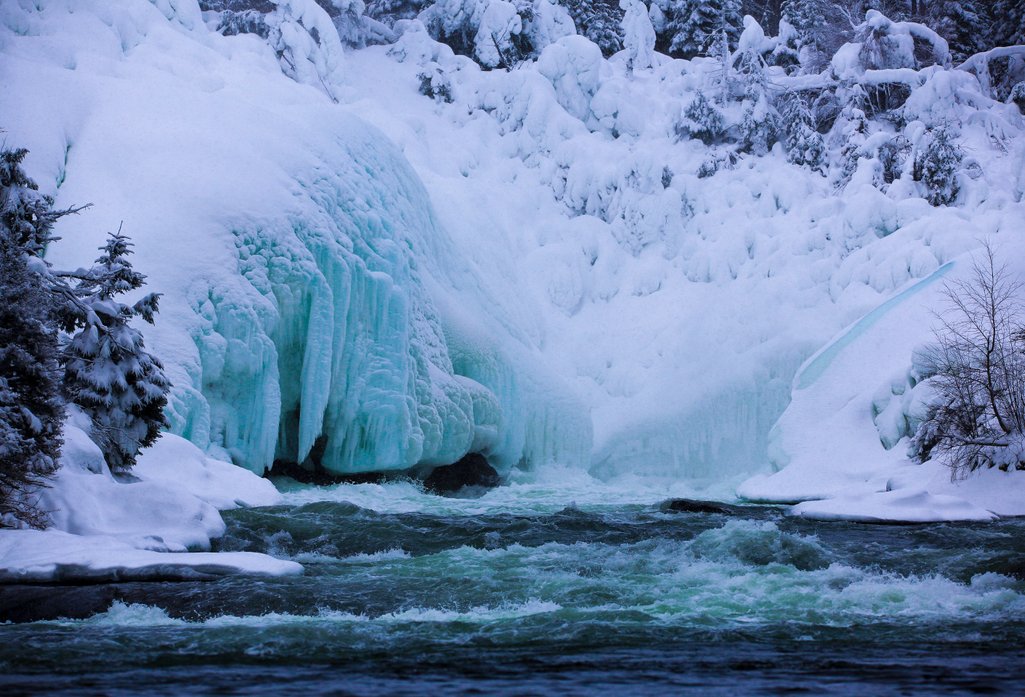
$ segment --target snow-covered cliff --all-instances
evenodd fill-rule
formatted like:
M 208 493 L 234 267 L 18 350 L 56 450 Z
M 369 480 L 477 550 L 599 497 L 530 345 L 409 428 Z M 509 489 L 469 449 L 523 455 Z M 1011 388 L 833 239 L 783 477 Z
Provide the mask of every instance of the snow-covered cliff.
M 150 340 L 175 382 L 170 410 L 172 429 L 207 450 L 260 473 L 276 460 L 315 461 L 333 473 L 405 469 L 418 464 L 447 464 L 472 451 L 485 453 L 500 469 L 555 458 L 583 464 L 590 450 L 590 421 L 579 399 L 544 369 L 532 331 L 494 310 L 474 269 L 436 220 L 431 201 L 400 152 L 380 132 L 336 106 L 322 90 L 296 83 L 280 72 L 273 49 L 255 36 L 222 37 L 205 26 L 195 2 L 6 2 L 0 15 L 1 79 L 9 96 L 0 108 L 6 139 L 31 148 L 30 173 L 61 201 L 93 202 L 94 207 L 61 228 L 63 239 L 51 252 L 53 262 L 69 267 L 88 259 L 106 231 L 120 225 L 135 240 L 138 267 L 149 276 L 149 288 L 163 293 L 163 310 Z M 530 316 L 529 304 L 519 303 L 519 315 Z
M 885 358 L 887 375 L 907 370 L 912 346 L 928 339 L 930 304 L 903 305 L 889 353 L 871 352 L 864 334 L 849 330 L 972 251 L 980 238 L 1009 239 L 1025 219 L 1025 129 L 1019 108 L 990 94 L 977 65 L 952 70 L 942 42 L 922 27 L 870 15 L 863 37 L 843 47 L 823 73 L 794 75 L 772 65 L 757 75 L 748 68 L 784 46 L 749 21 L 732 56 L 685 61 L 627 51 L 606 60 L 594 43 L 552 25 L 537 42 L 538 57 L 509 70 L 487 70 L 432 39 L 420 21 L 398 22 L 389 42 L 339 55 L 324 16 L 313 2 L 276 2 L 268 34 L 219 35 L 194 0 L 51 0 L 0 5 L 0 79 L 13 98 L 0 103 L 0 121 L 11 143 L 30 147 L 29 172 L 65 204 L 93 201 L 95 208 L 67 223 L 51 258 L 61 265 L 78 264 L 120 220 L 137 245 L 137 265 L 164 296 L 164 310 L 148 338 L 173 378 L 172 429 L 208 452 L 261 472 L 276 459 L 317 462 L 337 474 L 450 463 L 469 451 L 483 452 L 501 469 L 563 463 L 606 477 L 635 473 L 665 479 L 723 480 L 786 467 L 823 442 L 840 443 L 846 422 L 822 414 L 842 393 L 863 437 L 892 447 L 866 456 L 885 469 L 903 457 L 872 417 L 874 385 L 851 391 L 832 377 L 801 387 L 827 346 Z M 827 125 L 807 132 L 809 152 L 797 157 L 793 132 L 774 142 L 755 128 L 782 92 L 826 95 Z M 833 482 L 819 491 L 799 472 L 746 484 L 740 491 L 753 498 L 793 500 L 834 494 L 847 477 L 866 483 L 880 478 L 836 461 L 834 477 L 809 454 L 806 465 Z M 937 194 L 912 170 L 936 133 L 952 123 L 965 157 L 954 186 Z M 690 114 L 703 92 L 742 142 L 700 133 Z M 934 55 L 920 65 L 914 44 L 924 36 Z M 833 168 L 811 162 L 816 142 Z

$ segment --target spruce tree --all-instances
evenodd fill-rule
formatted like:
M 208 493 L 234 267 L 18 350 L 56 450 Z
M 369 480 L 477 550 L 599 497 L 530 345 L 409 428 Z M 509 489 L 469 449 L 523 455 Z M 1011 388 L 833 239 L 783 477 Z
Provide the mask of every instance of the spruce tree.
M 936 4 L 942 14 L 929 24 L 948 40 L 954 64 L 959 64 L 972 55 L 988 48 L 987 43 L 990 31 L 984 7 L 975 0 L 948 1 Z
M 680 122 L 676 126 L 676 134 L 678 138 L 695 138 L 700 140 L 708 146 L 722 142 L 725 132 L 725 120 L 722 114 L 705 96 L 701 91 L 695 97 L 682 113 Z
M 949 205 L 955 201 L 960 190 L 958 178 L 963 152 L 954 139 L 954 134 L 949 126 L 944 124 L 927 132 L 925 136 L 925 147 L 921 148 L 915 159 L 913 169 L 913 178 L 924 185 L 926 192 L 925 198 L 934 206 Z
M 762 155 L 766 154 L 778 138 L 779 123 L 776 112 L 768 97 L 764 60 L 755 47 L 750 47 L 734 57 L 735 63 L 744 92 L 742 120 L 740 126 L 740 146 L 742 151 Z
M 623 35 L 621 25 L 623 11 L 619 9 L 618 0 L 559 0 L 559 4 L 563 5 L 568 11 L 575 24 L 578 34 L 585 36 L 598 46 L 606 58 L 623 49 Z
M 43 526 L 46 516 L 34 508 L 30 495 L 57 469 L 61 445 L 61 430 L 64 408 L 59 386 L 58 337 L 51 286 L 52 276 L 41 255 L 52 238 L 52 228 L 56 219 L 74 210 L 55 211 L 52 199 L 39 193 L 36 184 L 22 171 L 21 164 L 28 151 L 22 149 L 0 151 L 0 523 Z
M 726 35 L 730 48 L 735 47 L 742 28 L 741 0 L 669 0 L 666 31 L 671 37 L 669 45 L 670 54 L 676 57 L 691 58 L 709 51 L 716 38 L 722 33 Z
M 808 72 L 817 72 L 823 68 L 829 59 L 828 53 L 830 48 L 828 38 L 831 29 L 827 20 L 829 8 L 827 0 L 786 0 L 783 6 L 783 18 L 796 30 L 802 67 Z
M 131 252 L 131 243 L 119 232 L 109 237 L 93 267 L 63 276 L 78 281 L 72 290 L 73 300 L 67 304 L 62 317 L 65 330 L 74 333 L 63 349 L 61 360 L 65 370 L 64 387 L 67 397 L 91 417 L 93 423 L 92 436 L 103 452 L 107 462 L 113 471 L 124 471 L 133 466 L 140 450 L 154 443 L 166 422 L 163 412 L 170 384 L 158 359 L 146 350 L 141 333 L 128 324 L 136 316 L 152 324 L 157 309 L 159 294 L 149 294 L 131 306 L 115 300 L 116 296 L 140 288 L 146 277 L 133 269 L 127 257 Z
M 1025 5 L 1019 0 L 995 0 L 989 4 L 989 21 L 991 28 L 990 46 L 1005 46 L 1025 44 Z
M 806 166 L 813 170 L 824 172 L 824 156 L 825 150 L 822 136 L 816 131 L 811 114 L 806 102 L 799 93 L 787 92 L 780 98 L 779 111 L 783 134 L 783 140 L 789 162 L 799 165 Z

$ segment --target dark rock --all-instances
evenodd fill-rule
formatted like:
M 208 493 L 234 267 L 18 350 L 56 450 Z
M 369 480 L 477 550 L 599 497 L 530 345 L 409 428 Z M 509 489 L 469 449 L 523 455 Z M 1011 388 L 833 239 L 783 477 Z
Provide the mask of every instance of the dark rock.
M 470 453 L 454 464 L 436 467 L 424 481 L 424 487 L 429 491 L 440 494 L 454 494 L 466 488 L 478 487 L 483 488 L 493 488 L 500 484 L 501 480 L 497 472 L 480 453 Z
M 745 509 L 750 507 L 738 506 L 711 501 L 707 501 L 681 498 L 682 499 L 671 499 L 663 503 L 660 507 L 662 511 L 667 512 L 697 513 L 731 515 L 740 515 L 745 513 Z
M 71 619 L 82 619 L 107 610 L 115 600 L 120 599 L 116 586 L 107 584 L 97 585 L 18 585 L 4 586 L 0 592 L 0 623 L 9 622 L 19 623 L 52 620 L 60 618 Z
M 374 483 L 380 483 L 398 478 L 404 478 L 408 476 L 405 472 L 370 472 L 339 475 L 328 471 L 319 466 L 309 469 L 293 461 L 275 460 L 273 467 L 264 475 L 270 477 L 281 476 L 293 479 L 301 483 L 319 486 L 329 486 L 341 483 L 355 484 Z

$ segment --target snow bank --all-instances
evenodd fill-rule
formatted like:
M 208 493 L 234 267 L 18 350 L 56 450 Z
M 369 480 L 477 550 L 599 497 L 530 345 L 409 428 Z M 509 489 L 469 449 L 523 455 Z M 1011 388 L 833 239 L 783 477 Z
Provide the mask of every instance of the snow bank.
M 207 457 L 196 446 L 173 434 L 164 434 L 153 447 L 146 450 L 130 475 L 115 477 L 110 472 L 98 447 L 87 437 L 88 418 L 73 410 L 65 429 L 65 442 L 59 470 L 49 486 L 38 493 L 38 507 L 49 515 L 53 527 L 46 530 L 0 530 L 0 583 L 54 581 L 96 582 L 163 579 L 186 579 L 233 573 L 268 575 L 301 574 L 302 566 L 257 553 L 208 553 L 189 550 L 209 550 L 212 539 L 223 534 L 226 526 L 217 510 L 241 506 L 272 505 L 281 501 L 281 496 L 270 482 L 236 466 Z
M 775 474 L 756 476 L 738 486 L 737 495 L 756 502 L 800 503 L 792 509 L 792 515 L 825 520 L 892 521 L 987 520 L 996 516 L 1025 515 L 1025 472 L 982 471 L 970 474 L 966 481 L 952 481 L 950 471 L 934 462 L 919 465 L 908 460 L 908 437 L 914 434 L 928 382 L 916 382 L 912 358 L 917 348 L 930 340 L 936 320 L 932 311 L 942 306 L 943 281 L 956 279 L 970 270 L 971 262 L 967 253 L 898 293 L 850 327 L 803 364 L 795 379 L 790 405 L 774 427 L 770 447 Z M 1025 249 L 1017 238 L 1001 237 L 999 251 L 1016 272 L 1025 272 L 1022 260 Z M 1000 227 L 1017 225 L 1009 219 L 993 221 Z
M 99 535 L 81 536 L 54 530 L 0 530 L 0 583 L 53 582 L 114 582 L 160 580 L 191 580 L 231 574 L 281 576 L 302 574 L 302 566 L 295 562 L 275 559 L 266 555 L 246 552 L 200 553 L 164 553 L 138 549 L 120 540 Z

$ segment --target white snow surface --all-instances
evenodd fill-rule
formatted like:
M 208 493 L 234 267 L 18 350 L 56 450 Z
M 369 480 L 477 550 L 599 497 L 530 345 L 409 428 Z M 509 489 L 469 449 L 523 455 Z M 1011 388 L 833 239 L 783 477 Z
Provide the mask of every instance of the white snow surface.
M 217 509 L 277 504 L 282 497 L 270 482 L 242 468 L 206 457 L 196 446 L 173 434 L 164 434 L 153 447 L 146 450 L 130 476 L 115 477 L 109 471 L 97 446 L 87 437 L 88 419 L 74 409 L 65 428 L 65 442 L 59 471 L 49 487 L 38 492 L 38 507 L 49 514 L 53 526 L 45 530 L 0 530 L 0 582 L 99 581 L 187 578 L 234 573 L 265 575 L 301 574 L 302 566 L 258 553 L 215 553 L 192 551 L 210 549 L 211 539 L 222 535 L 226 527 Z
M 55 530 L 0 530 L 0 583 L 13 583 L 59 581 L 74 581 L 111 582 L 115 581 L 191 579 L 231 574 L 278 576 L 302 574 L 302 565 L 292 561 L 275 559 L 266 555 L 248 552 L 227 552 L 163 553 L 139 549 L 119 540 L 101 536 L 74 535 Z
M 683 107 L 719 73 L 716 61 L 658 59 L 631 71 L 629 50 L 606 61 L 586 38 L 554 34 L 538 61 L 489 72 L 431 40 L 420 21 L 397 23 L 398 41 L 310 63 L 331 72 L 331 91 L 283 76 L 275 52 L 256 36 L 220 37 L 194 19 L 194 0 L 51 0 L 31 2 L 0 3 L 0 82 L 21 99 L 0 101 L 0 120 L 9 142 L 31 148 L 28 169 L 60 205 L 92 201 L 96 207 L 62 225 L 52 261 L 61 266 L 86 263 L 105 232 L 123 220 L 151 289 L 165 293 L 157 325 L 146 336 L 173 378 L 172 429 L 208 453 L 260 472 L 278 456 L 301 461 L 316 448 L 328 470 L 350 472 L 452 462 L 471 450 L 483 452 L 503 470 L 569 465 L 603 477 L 630 475 L 713 482 L 774 469 L 740 486 L 741 497 L 799 503 L 796 514 L 904 519 L 971 518 L 1015 513 L 1022 477 L 991 474 L 956 485 L 906 459 L 900 422 L 909 406 L 897 391 L 915 347 L 928 340 L 939 287 L 984 237 L 1002 244 L 1020 234 L 1025 214 L 1025 141 L 1020 113 L 985 97 L 971 73 L 941 69 L 873 68 L 854 43 L 837 60 L 835 75 L 904 82 L 911 89 L 904 135 L 914 144 L 926 128 L 950 117 L 962 122 L 959 143 L 980 167 L 964 179 L 956 206 L 933 208 L 909 176 L 880 191 L 878 159 L 865 156 L 845 187 L 787 161 L 779 149 L 704 178 L 696 173 L 712 155 L 706 145 L 674 134 Z M 440 74 L 450 87 L 452 103 L 417 93 L 422 73 Z M 893 23 L 894 37 L 919 36 L 919 27 Z M 881 385 L 894 396 L 872 418 Z M 765 35 L 749 23 L 745 41 L 762 44 Z M 802 78 L 821 85 L 837 78 L 827 73 Z
M 919 344 L 930 339 L 930 328 L 937 322 L 929 309 L 942 307 L 943 282 L 970 273 L 971 259 L 962 257 L 910 285 L 848 328 L 804 364 L 795 377 L 791 403 L 772 431 L 770 452 L 777 473 L 755 476 L 737 487 L 739 496 L 761 502 L 798 503 L 790 512 L 796 516 L 826 520 L 931 522 L 945 520 L 987 520 L 999 516 L 1025 516 L 1025 472 L 988 470 L 973 473 L 965 481 L 952 481 L 949 469 L 934 462 L 915 464 L 907 458 L 908 437 L 914 433 L 909 423 L 920 414 L 920 391 L 930 389 L 927 381 L 911 386 L 912 356 Z M 997 248 L 1001 258 L 1006 259 L 1013 274 L 1025 274 L 1025 240 L 1009 237 Z

